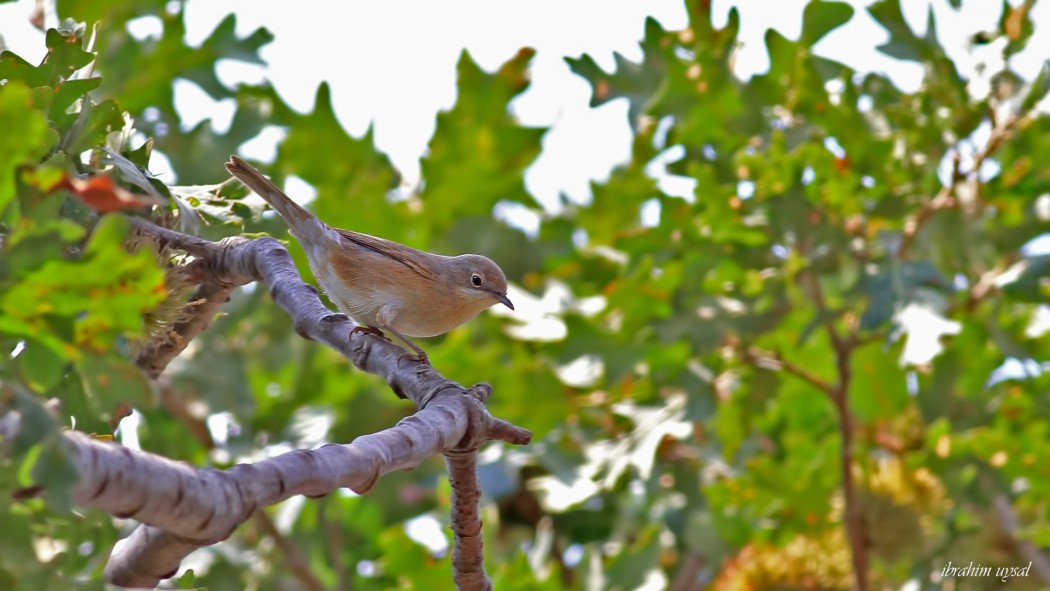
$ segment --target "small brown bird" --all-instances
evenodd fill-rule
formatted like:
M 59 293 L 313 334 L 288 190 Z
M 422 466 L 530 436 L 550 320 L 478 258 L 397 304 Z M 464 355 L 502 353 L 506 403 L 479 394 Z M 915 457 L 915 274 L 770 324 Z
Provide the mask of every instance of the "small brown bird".
M 452 257 L 433 254 L 365 234 L 330 227 L 293 201 L 255 168 L 236 156 L 231 156 L 226 169 L 263 199 L 284 219 L 304 250 L 317 281 L 337 307 L 367 329 L 357 328 L 378 334 L 387 331 L 400 338 L 416 352 L 418 361 L 429 362 L 425 352 L 408 338 L 436 336 L 450 331 L 495 304 L 501 303 L 513 310 L 514 306 L 507 295 L 507 280 L 499 266 L 485 256 L 466 254 Z

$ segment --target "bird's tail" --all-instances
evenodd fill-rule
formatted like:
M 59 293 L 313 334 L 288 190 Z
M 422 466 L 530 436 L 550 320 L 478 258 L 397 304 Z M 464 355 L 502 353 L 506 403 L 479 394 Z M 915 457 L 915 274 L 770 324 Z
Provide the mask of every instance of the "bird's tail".
M 273 183 L 255 168 L 237 156 L 231 154 L 230 161 L 225 164 L 226 169 L 250 189 L 264 199 L 287 223 L 292 233 L 301 240 L 317 243 L 322 243 L 323 239 L 328 236 L 329 230 L 327 226 L 311 213 L 296 203 Z

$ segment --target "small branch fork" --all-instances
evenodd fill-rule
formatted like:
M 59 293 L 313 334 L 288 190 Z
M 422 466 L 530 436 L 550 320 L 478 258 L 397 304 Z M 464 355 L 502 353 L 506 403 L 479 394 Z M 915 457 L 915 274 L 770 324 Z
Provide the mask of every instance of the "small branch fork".
M 838 381 L 833 383 L 775 354 L 752 347 L 744 351 L 743 360 L 757 366 L 784 371 L 804 381 L 826 395 L 833 404 L 838 415 L 841 442 L 840 453 L 840 464 L 844 502 L 844 519 L 851 550 L 856 590 L 865 591 L 869 588 L 868 576 L 869 564 L 866 537 L 858 503 L 852 465 L 854 449 L 854 421 L 850 411 L 848 394 L 853 371 L 849 363 L 851 352 L 857 346 L 854 339 L 843 339 L 831 325 L 826 329 L 835 336 L 832 340 L 835 352 Z
M 856 591 L 866 591 L 869 587 L 869 559 L 864 527 L 857 499 L 856 486 L 852 467 L 854 451 L 854 420 L 849 408 L 849 391 L 852 379 L 851 354 L 859 344 L 855 322 L 849 322 L 848 336 L 843 336 L 834 324 L 833 316 L 828 313 L 828 305 L 817 275 L 812 269 L 807 269 L 799 278 L 803 288 L 814 302 L 819 316 L 826 318 L 823 324 L 834 352 L 837 381 L 833 383 L 777 355 L 751 347 L 744 350 L 742 356 L 743 360 L 757 366 L 783 370 L 803 380 L 827 396 L 836 409 L 841 440 L 840 455 L 840 464 L 844 502 L 844 520 L 850 544 Z
M 1028 113 L 1021 116 L 1012 115 L 995 125 L 987 141 L 978 153 L 967 171 L 961 171 L 959 155 L 956 151 L 953 159 L 952 178 L 934 197 L 922 205 L 915 216 L 906 221 L 897 253 L 897 258 L 901 260 L 907 259 L 912 245 L 919 232 L 936 212 L 959 207 L 960 201 L 955 195 L 956 189 L 961 182 L 974 175 L 978 174 L 983 163 L 996 152 L 1017 128 L 1025 126 L 1032 118 L 1032 114 Z
M 215 243 L 169 230 L 136 218 L 132 226 L 167 246 L 197 257 L 186 268 L 200 283 L 192 313 L 169 333 L 144 348 L 135 361 L 154 379 L 210 322 L 235 287 L 255 281 L 267 283 L 274 301 L 289 313 L 299 336 L 323 343 L 347 357 L 358 369 L 383 377 L 396 394 L 415 403 L 418 411 L 393 427 L 341 445 L 330 444 L 315 450 L 298 450 L 249 465 L 239 465 L 224 471 L 196 468 L 151 454 L 135 451 L 76 432 L 65 433 L 82 477 L 73 492 L 75 502 L 143 522 L 129 537 L 117 543 L 104 572 L 108 582 L 127 587 L 153 587 L 176 572 L 181 560 L 195 549 L 226 539 L 238 526 L 262 508 L 296 495 L 323 496 L 343 486 L 363 494 L 385 473 L 412 468 L 434 454 L 445 453 L 453 491 L 453 528 L 457 540 L 453 558 L 453 576 L 460 589 L 491 589 L 491 583 L 484 573 L 476 457 L 480 444 L 494 439 L 522 446 L 530 441 L 532 433 L 490 415 L 484 404 L 492 389 L 485 383 L 468 389 L 438 374 L 431 366 L 405 359 L 404 350 L 385 340 L 365 333 L 351 333 L 355 325 L 345 314 L 333 313 L 323 305 L 314 287 L 303 282 L 287 250 L 273 238 L 231 238 Z M 320 582 L 302 568 L 301 556 L 285 547 L 286 557 L 305 588 L 318 590 Z M 186 425 L 200 438 L 207 433 L 196 425 Z M 261 528 L 273 534 L 263 518 Z

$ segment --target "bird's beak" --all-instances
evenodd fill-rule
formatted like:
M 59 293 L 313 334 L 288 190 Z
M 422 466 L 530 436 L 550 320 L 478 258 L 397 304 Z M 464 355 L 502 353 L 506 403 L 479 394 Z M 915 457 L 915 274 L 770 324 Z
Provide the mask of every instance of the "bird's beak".
M 499 301 L 513 311 L 515 309 L 513 304 L 509 298 L 505 293 L 499 293 L 493 292 L 493 294 Z

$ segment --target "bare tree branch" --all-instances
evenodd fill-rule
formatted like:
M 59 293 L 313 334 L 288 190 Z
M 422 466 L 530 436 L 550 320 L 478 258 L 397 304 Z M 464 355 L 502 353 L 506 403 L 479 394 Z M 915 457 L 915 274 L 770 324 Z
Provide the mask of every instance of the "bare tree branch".
M 184 251 L 198 257 L 212 257 L 221 250 L 221 246 L 214 242 L 201 238 L 185 234 L 159 226 L 141 218 L 131 217 L 129 219 L 133 228 L 140 232 L 154 237 L 164 246 Z
M 389 429 L 359 438 L 346 445 L 330 444 L 315 450 L 298 450 L 253 464 L 239 465 L 225 471 L 196 468 L 152 454 L 136 451 L 74 431 L 65 434 L 82 477 L 72 492 L 77 505 L 96 507 L 121 518 L 133 518 L 145 524 L 115 547 L 105 572 L 108 580 L 121 586 L 152 587 L 175 571 L 183 558 L 193 550 L 225 539 L 260 507 L 271 505 L 297 495 L 322 496 L 344 487 L 364 494 L 384 474 L 414 467 L 431 456 L 463 446 L 474 447 L 495 436 L 514 444 L 526 443 L 531 435 L 523 429 L 507 429 L 506 423 L 491 417 L 478 397 L 459 387 L 446 387 L 432 398 L 426 407 Z
M 481 492 L 477 472 L 477 449 L 461 451 L 450 451 L 445 453 L 451 488 L 451 500 L 452 526 L 455 541 L 452 559 L 454 580 L 459 589 L 492 590 L 492 584 L 485 571 L 484 562 L 482 525 L 479 510 Z
M 363 494 L 384 474 L 413 467 L 434 454 L 451 452 L 457 460 L 450 463 L 459 500 L 452 515 L 458 542 L 468 545 L 459 556 L 480 556 L 480 520 L 477 515 L 476 449 L 485 441 L 495 439 L 514 444 L 528 444 L 532 433 L 491 416 L 483 404 L 491 389 L 483 383 L 469 390 L 437 373 L 432 366 L 404 357 L 404 350 L 382 338 L 366 333 L 351 333 L 355 325 L 345 314 L 331 312 L 319 299 L 316 289 L 302 281 L 287 250 L 273 238 L 230 238 L 214 243 L 135 220 L 135 229 L 155 236 L 162 244 L 198 257 L 193 263 L 202 280 L 196 312 L 172 332 L 177 336 L 151 344 L 138 361 L 156 377 L 193 337 L 202 332 L 233 288 L 255 281 L 266 282 L 274 300 L 292 316 L 297 334 L 330 346 L 351 360 L 358 369 L 383 377 L 399 397 L 411 399 L 419 411 L 391 428 L 342 445 L 331 444 L 315 450 L 292 452 L 251 465 L 240 465 L 225 471 L 200 469 L 147 453 L 137 452 L 75 432 L 64 433 L 82 475 L 73 492 L 77 504 L 97 507 L 115 515 L 139 520 L 144 524 L 116 545 L 104 573 L 109 581 L 122 586 L 151 587 L 174 574 L 183 558 L 197 548 L 223 540 L 259 509 L 296 495 L 323 496 L 343 486 Z M 476 588 L 474 580 L 488 581 L 483 571 L 465 570 L 464 588 Z M 463 504 L 473 498 L 473 509 Z M 478 571 L 482 579 L 471 578 Z

